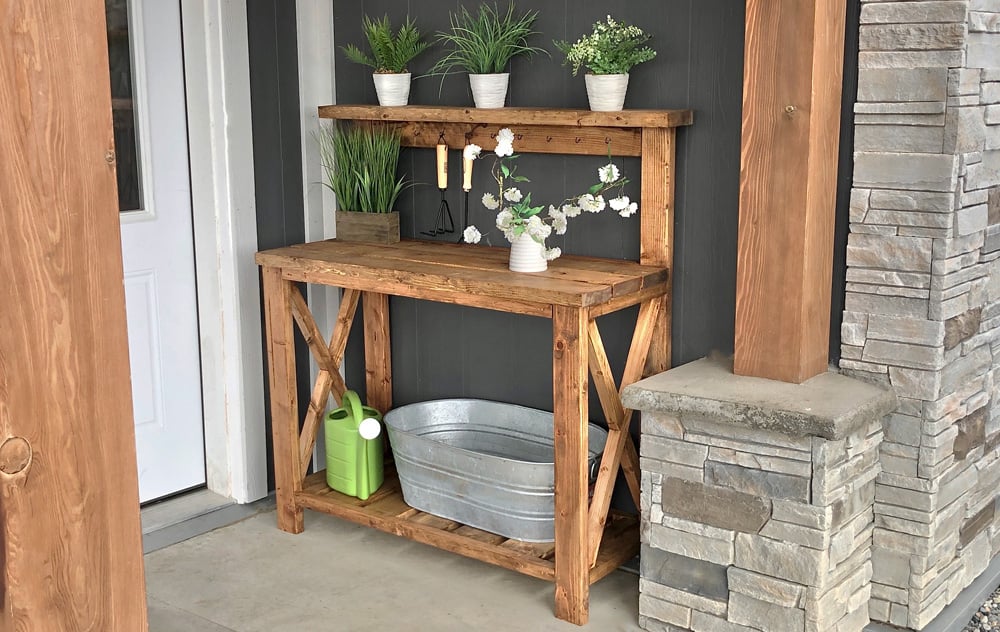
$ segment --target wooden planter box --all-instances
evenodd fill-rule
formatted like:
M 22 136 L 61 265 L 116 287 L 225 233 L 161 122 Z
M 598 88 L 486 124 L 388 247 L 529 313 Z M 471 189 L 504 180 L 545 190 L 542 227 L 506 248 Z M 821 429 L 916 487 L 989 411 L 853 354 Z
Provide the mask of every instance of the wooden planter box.
M 372 213 L 341 211 L 336 211 L 336 239 L 343 241 L 389 244 L 400 242 L 400 224 L 398 212 L 384 213 Z

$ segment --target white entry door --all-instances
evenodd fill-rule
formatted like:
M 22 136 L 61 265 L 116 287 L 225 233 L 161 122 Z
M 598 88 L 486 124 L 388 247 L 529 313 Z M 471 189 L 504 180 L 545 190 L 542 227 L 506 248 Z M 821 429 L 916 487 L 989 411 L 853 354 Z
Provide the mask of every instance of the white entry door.
M 204 433 L 186 115 L 179 0 L 105 0 L 108 8 L 109 44 L 116 129 L 116 152 L 118 157 L 124 275 L 139 478 L 140 501 L 148 501 L 205 483 Z

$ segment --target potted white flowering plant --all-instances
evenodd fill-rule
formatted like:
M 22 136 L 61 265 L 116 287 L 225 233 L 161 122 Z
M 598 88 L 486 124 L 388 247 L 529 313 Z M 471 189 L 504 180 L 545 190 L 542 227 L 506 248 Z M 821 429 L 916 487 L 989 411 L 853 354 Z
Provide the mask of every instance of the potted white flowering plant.
M 574 77 L 582 66 L 589 71 L 586 75 L 586 83 L 591 109 L 595 111 L 619 111 L 623 109 L 630 69 L 655 57 L 656 51 L 645 45 L 651 37 L 636 26 L 620 22 L 608 15 L 606 21 L 594 23 L 592 33 L 583 36 L 573 44 L 563 41 L 553 42 L 566 56 L 565 65 L 572 65 Z
M 509 267 L 514 272 L 538 272 L 547 269 L 547 262 L 561 256 L 561 248 L 546 248 L 546 240 L 551 234 L 562 235 L 566 233 L 569 219 L 579 216 L 582 212 L 598 213 L 609 206 L 623 217 L 631 217 L 639 207 L 624 194 L 623 188 L 629 181 L 609 158 L 609 163 L 598 169 L 598 182 L 589 187 L 586 193 L 569 198 L 556 205 L 549 205 L 546 214 L 544 205 L 533 205 L 530 192 L 524 194 L 516 185 L 531 181 L 517 172 L 513 143 L 515 136 L 510 128 L 502 128 L 497 135 L 497 145 L 493 152 L 494 162 L 491 172 L 497 186 L 496 193 L 488 192 L 483 195 L 482 203 L 487 209 L 498 211 L 495 223 L 511 244 Z M 478 243 L 483 235 L 475 225 L 466 228 L 462 237 L 466 243 Z M 469 161 L 484 157 L 479 145 L 471 144 L 465 147 L 463 157 Z M 605 200 L 605 194 L 616 189 L 617 196 Z

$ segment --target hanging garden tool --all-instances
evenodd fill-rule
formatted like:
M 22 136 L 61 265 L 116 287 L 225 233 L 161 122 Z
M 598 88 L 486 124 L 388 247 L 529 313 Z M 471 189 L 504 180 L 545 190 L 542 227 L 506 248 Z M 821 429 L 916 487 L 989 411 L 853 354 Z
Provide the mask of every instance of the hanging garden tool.
M 441 196 L 436 223 L 434 228 L 428 231 L 422 231 L 421 234 L 434 237 L 443 234 L 450 234 L 455 232 L 455 226 L 446 197 L 447 183 L 448 149 L 442 134 L 436 147 L 437 157 L 437 181 Z
M 462 227 L 459 236 L 458 242 L 462 243 L 466 241 L 465 232 L 469 225 L 469 197 L 472 186 L 472 175 L 474 158 L 467 156 L 465 151 L 463 151 L 463 190 L 464 194 L 462 220 Z

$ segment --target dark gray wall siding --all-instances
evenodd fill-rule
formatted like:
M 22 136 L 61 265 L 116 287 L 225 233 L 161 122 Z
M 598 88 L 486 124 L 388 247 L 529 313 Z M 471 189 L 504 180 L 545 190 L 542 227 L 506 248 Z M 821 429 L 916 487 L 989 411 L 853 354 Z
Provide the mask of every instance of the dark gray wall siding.
M 251 98 L 258 241 L 259 249 L 265 249 L 303 242 L 305 238 L 302 182 L 295 3 L 278 0 L 248 0 L 247 5 Z M 302 414 L 310 394 L 308 349 L 300 337 L 297 344 L 298 395 Z M 271 445 L 269 392 L 265 389 L 269 489 L 273 487 L 273 462 Z
M 658 57 L 632 71 L 626 108 L 694 108 L 696 125 L 679 131 L 675 255 L 674 363 L 679 365 L 715 350 L 732 351 L 733 335 L 744 15 L 744 4 L 727 0 L 691 0 L 680 2 L 645 1 L 618 2 L 611 11 L 616 18 L 639 24 L 653 35 Z M 544 320 L 402 299 L 392 299 L 394 394 L 397 404 L 444 396 L 476 396 L 551 409 L 550 323 Z M 517 7 L 541 12 L 536 28 L 544 34 L 533 42 L 554 52 L 552 56 L 512 62 L 509 106 L 588 107 L 583 77 L 572 77 L 552 43 L 552 39 L 575 39 L 608 12 L 608 5 L 590 0 L 557 3 L 520 1 Z M 453 2 L 395 2 L 388 0 L 360 0 L 335 3 L 337 99 L 341 103 L 375 103 L 376 99 L 368 69 L 347 62 L 339 47 L 351 43 L 364 45 L 358 26 L 363 15 L 389 15 L 396 24 L 409 12 L 427 33 L 445 28 Z M 551 241 L 569 253 L 628 259 L 638 259 L 639 222 L 607 213 L 574 220 L 565 239 Z M 520 169 L 534 181 L 528 186 L 535 200 L 557 201 L 584 189 L 603 160 L 590 158 L 526 155 L 520 161 Z M 445 78 L 422 78 L 413 82 L 411 104 L 472 105 L 466 74 Z M 404 236 L 415 237 L 433 221 L 439 197 L 435 186 L 414 186 L 399 204 Z M 613 365 L 620 367 L 627 352 L 636 313 L 634 309 L 603 318 L 600 323 Z M 417 183 L 433 183 L 433 152 L 408 149 L 403 166 Z M 477 164 L 470 218 L 481 227 L 492 225 L 492 215 L 477 202 L 489 183 L 484 162 Z M 349 356 L 350 386 L 363 388 L 363 356 L 355 343 Z M 453 151 L 450 204 L 457 217 L 462 205 L 456 163 L 459 154 Z M 633 180 L 630 195 L 638 197 L 639 161 L 618 159 Z M 413 63 L 412 73 L 424 73 L 442 51 L 436 48 Z M 592 418 L 601 419 L 600 408 L 592 397 Z M 495 245 L 507 245 L 496 231 L 489 236 Z

